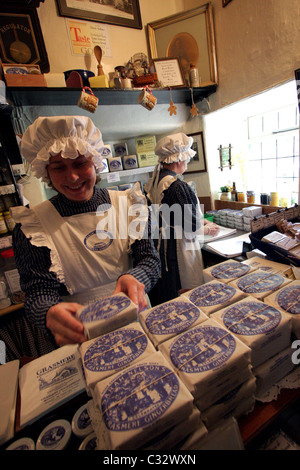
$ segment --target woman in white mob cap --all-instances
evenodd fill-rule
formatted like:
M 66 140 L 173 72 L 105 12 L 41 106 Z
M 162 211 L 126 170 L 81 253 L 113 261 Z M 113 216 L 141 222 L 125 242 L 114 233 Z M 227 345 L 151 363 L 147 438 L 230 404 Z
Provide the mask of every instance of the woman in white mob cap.
M 13 234 L 13 246 L 22 289 L 26 294 L 25 311 L 29 320 L 49 335 L 54 346 L 70 343 L 80 343 L 85 340 L 82 324 L 73 316 L 79 307 L 114 293 L 124 292 L 142 309 L 147 306 L 146 294 L 154 285 L 159 277 L 160 267 L 159 257 L 148 234 L 148 212 L 145 199 L 138 184 L 126 191 L 111 191 L 95 186 L 97 175 L 103 168 L 102 159 L 103 142 L 101 133 L 88 117 L 80 116 L 39 117 L 24 133 L 21 144 L 21 154 L 30 163 L 34 175 L 52 186 L 58 194 L 46 201 L 31 208 L 19 207 L 14 209 L 13 214 L 16 224 Z M 145 235 L 128 233 L 126 224 L 131 225 L 127 209 L 134 204 L 142 205 L 147 210 L 144 214 Z M 116 237 L 97 225 L 100 220 L 108 222 L 108 212 L 116 221 Z M 102 218 L 96 213 L 99 208 L 103 211 Z
M 155 147 L 155 153 L 158 157 L 158 164 L 153 173 L 152 177 L 145 186 L 147 196 L 152 206 L 152 210 L 156 215 L 159 230 L 158 249 L 161 261 L 161 277 L 150 294 L 150 299 L 153 306 L 172 299 L 178 296 L 178 292 L 182 289 L 191 289 L 203 283 L 203 267 L 201 249 L 201 235 L 206 234 L 215 235 L 218 231 L 216 224 L 208 223 L 202 216 L 198 198 L 188 183 L 179 178 L 185 171 L 190 160 L 196 153 L 192 148 L 193 138 L 181 133 L 177 133 L 160 139 Z M 174 209 L 174 214 L 169 211 L 170 220 L 164 215 L 168 213 L 167 207 Z

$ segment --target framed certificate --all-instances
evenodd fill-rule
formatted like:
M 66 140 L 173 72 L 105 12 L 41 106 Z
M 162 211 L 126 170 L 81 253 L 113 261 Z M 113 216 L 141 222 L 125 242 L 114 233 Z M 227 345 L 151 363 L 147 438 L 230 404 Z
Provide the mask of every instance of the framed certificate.
M 185 81 L 183 75 L 179 58 L 164 58 L 154 59 L 153 61 L 157 75 L 160 86 L 165 87 L 170 87 L 185 86 Z

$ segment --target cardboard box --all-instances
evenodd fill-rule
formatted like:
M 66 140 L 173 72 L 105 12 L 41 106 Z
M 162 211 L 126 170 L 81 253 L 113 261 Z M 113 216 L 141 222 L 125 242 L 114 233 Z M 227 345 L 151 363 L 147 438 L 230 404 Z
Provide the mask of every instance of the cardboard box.
M 158 160 L 158 156 L 153 153 L 143 153 L 139 154 L 139 152 L 137 155 L 139 166 L 140 167 L 154 166 L 157 165 Z

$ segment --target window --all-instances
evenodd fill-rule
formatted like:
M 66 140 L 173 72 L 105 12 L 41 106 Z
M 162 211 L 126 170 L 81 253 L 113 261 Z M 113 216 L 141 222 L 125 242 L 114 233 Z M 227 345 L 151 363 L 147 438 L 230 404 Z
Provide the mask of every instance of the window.
M 298 201 L 299 176 L 299 121 L 297 104 L 294 104 L 270 111 L 249 117 L 247 118 L 248 128 L 248 147 L 247 170 L 247 180 L 251 181 L 253 189 L 256 193 L 269 193 L 276 190 L 282 197 L 287 197 L 289 205 Z

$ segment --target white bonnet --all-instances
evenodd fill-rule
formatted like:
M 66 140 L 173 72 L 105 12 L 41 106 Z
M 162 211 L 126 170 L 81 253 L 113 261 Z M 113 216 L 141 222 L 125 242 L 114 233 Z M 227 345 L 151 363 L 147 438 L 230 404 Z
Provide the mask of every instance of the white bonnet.
M 156 146 L 155 150 L 155 154 L 159 157 L 158 162 L 165 163 L 169 164 L 175 162 L 190 160 L 196 153 L 191 147 L 193 143 L 193 138 L 188 136 L 183 133 L 177 133 L 172 135 L 167 136 L 159 140 Z
M 104 146 L 100 130 L 96 127 L 90 118 L 85 116 L 52 116 L 50 117 L 39 117 L 27 128 L 22 137 L 21 144 L 21 154 L 31 165 L 32 171 L 35 176 L 45 182 L 50 183 L 47 171 L 47 167 L 50 157 L 61 153 L 62 158 L 69 158 L 74 159 L 81 155 L 91 157 L 96 168 L 96 172 L 100 171 L 104 168 L 102 162 L 102 153 Z

